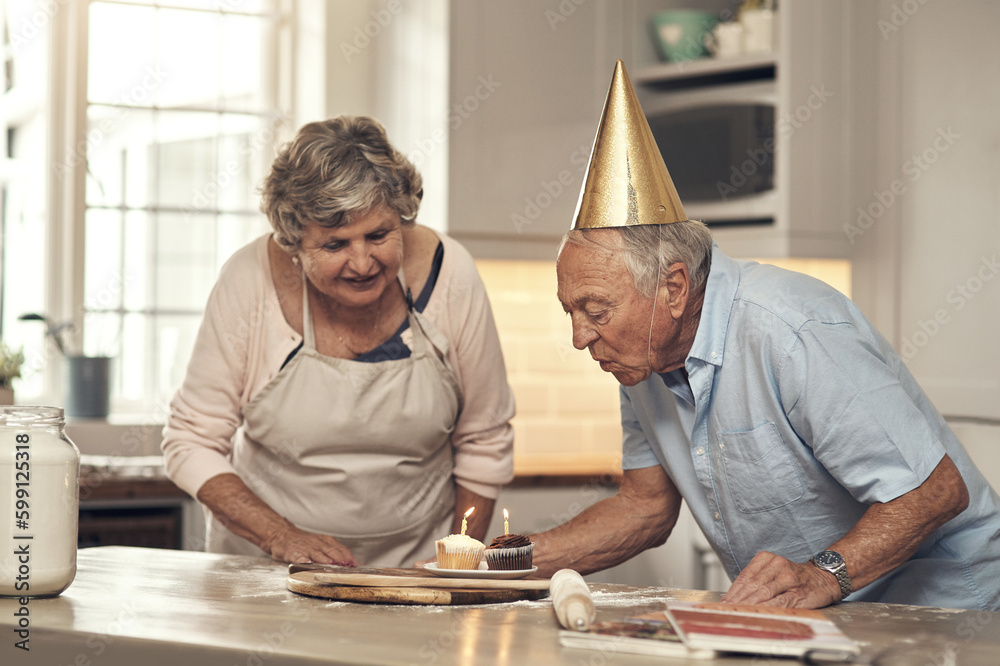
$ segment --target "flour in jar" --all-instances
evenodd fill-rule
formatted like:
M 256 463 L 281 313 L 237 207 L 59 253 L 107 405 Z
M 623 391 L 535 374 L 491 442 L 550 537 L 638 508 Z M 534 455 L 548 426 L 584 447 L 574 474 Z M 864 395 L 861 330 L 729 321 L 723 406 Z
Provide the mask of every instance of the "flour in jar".
M 49 407 L 0 406 L 0 596 L 25 597 L 55 596 L 66 589 L 75 578 L 77 553 L 79 452 L 63 432 L 64 421 L 61 409 Z

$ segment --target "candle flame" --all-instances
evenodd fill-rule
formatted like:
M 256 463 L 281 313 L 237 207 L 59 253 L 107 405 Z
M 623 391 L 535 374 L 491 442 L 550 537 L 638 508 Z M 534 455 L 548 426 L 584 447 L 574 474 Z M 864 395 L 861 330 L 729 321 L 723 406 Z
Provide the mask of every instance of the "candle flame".
M 507 509 L 505 507 L 503 510 L 503 513 L 505 521 L 509 519 L 509 514 Z
M 475 506 L 471 507 L 465 512 L 464 517 L 467 518 L 474 512 Z

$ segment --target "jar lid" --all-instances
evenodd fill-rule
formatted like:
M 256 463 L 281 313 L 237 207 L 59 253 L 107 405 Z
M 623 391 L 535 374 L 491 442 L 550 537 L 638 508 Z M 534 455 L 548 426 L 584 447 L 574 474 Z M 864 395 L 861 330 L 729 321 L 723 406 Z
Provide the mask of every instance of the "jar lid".
M 64 424 L 64 412 L 62 408 L 47 406 L 5 405 L 0 407 L 0 427 L 44 427 L 59 426 Z

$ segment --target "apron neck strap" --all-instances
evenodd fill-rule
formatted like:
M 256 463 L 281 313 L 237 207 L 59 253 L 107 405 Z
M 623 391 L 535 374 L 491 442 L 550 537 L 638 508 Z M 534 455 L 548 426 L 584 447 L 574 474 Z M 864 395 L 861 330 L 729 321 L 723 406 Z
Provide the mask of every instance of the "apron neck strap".
M 312 325 L 308 297 L 308 279 L 303 268 L 301 275 L 302 279 L 302 314 L 303 336 L 303 343 L 306 348 L 315 348 L 314 330 Z
M 311 317 L 308 298 L 308 279 L 303 268 L 301 275 L 302 277 L 302 302 L 303 342 L 304 346 L 311 348 L 315 348 L 315 337 Z M 409 315 L 414 314 L 414 300 L 411 292 L 407 286 L 403 272 L 402 267 L 400 267 L 397 278 L 403 291 L 406 302 Z M 423 350 L 422 340 L 415 344 L 414 351 L 417 345 Z M 412 328 L 414 317 L 410 316 L 411 324 Z
M 412 312 L 414 307 L 414 300 L 411 292 L 407 285 L 402 267 L 401 265 L 397 277 L 397 278 L 402 290 L 407 306 L 408 311 Z

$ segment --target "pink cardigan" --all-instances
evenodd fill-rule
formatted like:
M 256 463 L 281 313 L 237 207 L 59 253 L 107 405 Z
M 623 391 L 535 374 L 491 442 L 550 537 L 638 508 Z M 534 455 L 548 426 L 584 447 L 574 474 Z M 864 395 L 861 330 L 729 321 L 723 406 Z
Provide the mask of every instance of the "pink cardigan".
M 266 234 L 239 250 L 225 263 L 208 301 L 183 384 L 171 402 L 162 444 L 167 474 L 178 486 L 194 497 L 205 482 L 216 475 L 235 471 L 230 462 L 233 436 L 242 423 L 244 406 L 276 375 L 287 357 L 302 342 L 302 336 L 289 326 L 282 313 L 270 273 Z M 513 479 L 513 431 L 509 422 L 514 414 L 514 398 L 508 383 L 498 336 L 485 288 L 469 253 L 456 241 L 439 233 L 445 249 L 439 277 L 423 313 L 449 341 L 448 359 L 464 395 L 463 407 L 452 436 L 455 481 L 464 487 L 486 498 L 497 498 L 502 485 Z

